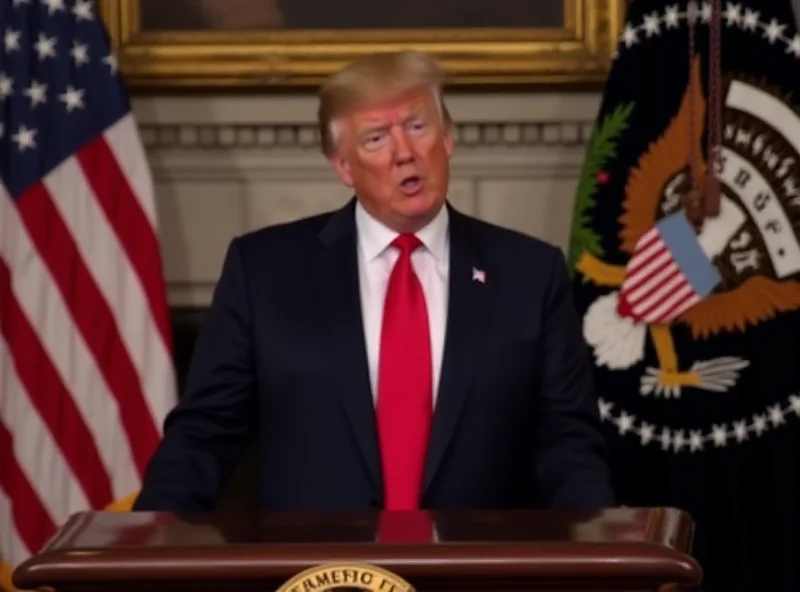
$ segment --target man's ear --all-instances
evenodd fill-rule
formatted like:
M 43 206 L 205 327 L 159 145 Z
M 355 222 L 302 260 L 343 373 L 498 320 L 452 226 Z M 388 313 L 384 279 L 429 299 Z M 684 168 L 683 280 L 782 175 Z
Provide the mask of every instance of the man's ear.
M 341 182 L 346 186 L 352 188 L 353 186 L 353 181 L 351 168 L 347 160 L 336 151 L 329 155 L 328 159 Z

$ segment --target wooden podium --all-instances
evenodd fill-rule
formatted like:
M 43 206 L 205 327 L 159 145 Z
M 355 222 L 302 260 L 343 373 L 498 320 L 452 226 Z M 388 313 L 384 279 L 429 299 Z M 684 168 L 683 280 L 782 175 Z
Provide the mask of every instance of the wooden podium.
M 688 515 L 670 508 L 632 509 L 621 508 L 602 511 L 535 511 L 380 513 L 287 513 L 190 515 L 124 512 L 81 513 L 72 517 L 42 551 L 17 568 L 13 581 L 19 589 L 53 589 L 59 592 L 92 591 L 228 591 L 241 590 L 313 592 L 336 589 L 365 589 L 383 592 L 460 590 L 593 591 L 692 591 L 701 581 L 701 569 L 689 554 L 694 526 Z M 409 585 L 405 591 L 397 579 L 358 575 L 357 569 L 372 566 L 385 569 Z M 288 584 L 297 574 L 311 568 L 333 565 L 336 570 Z M 354 579 L 363 578 L 363 586 L 353 585 Z

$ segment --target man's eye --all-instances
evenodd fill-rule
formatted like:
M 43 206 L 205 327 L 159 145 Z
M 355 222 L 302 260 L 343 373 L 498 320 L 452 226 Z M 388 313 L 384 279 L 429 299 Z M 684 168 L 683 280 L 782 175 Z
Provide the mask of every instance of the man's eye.
M 363 141 L 363 145 L 366 149 L 370 150 L 374 150 L 379 148 L 384 145 L 387 137 L 385 133 L 377 133 L 373 134 L 370 134 L 365 137 Z
M 407 128 L 409 131 L 417 133 L 423 131 L 427 128 L 427 123 L 422 120 L 415 120 L 410 122 L 407 126 Z

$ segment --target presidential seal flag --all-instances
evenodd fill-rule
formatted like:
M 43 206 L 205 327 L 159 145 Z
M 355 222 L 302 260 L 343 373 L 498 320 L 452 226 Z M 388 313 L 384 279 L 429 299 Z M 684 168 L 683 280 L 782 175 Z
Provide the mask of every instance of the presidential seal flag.
M 614 477 L 621 504 L 644 506 L 669 505 L 688 510 L 698 522 L 694 551 L 705 571 L 704 591 L 800 591 L 800 350 L 795 346 L 800 332 L 800 36 L 791 0 L 683 2 L 636 0 L 630 4 L 586 156 L 576 196 L 569 256 L 585 337 L 592 352 L 601 413 L 611 446 Z

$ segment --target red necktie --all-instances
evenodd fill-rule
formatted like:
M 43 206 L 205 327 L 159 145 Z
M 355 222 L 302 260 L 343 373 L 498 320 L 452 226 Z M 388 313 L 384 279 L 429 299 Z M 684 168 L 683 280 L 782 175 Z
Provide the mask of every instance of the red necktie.
M 422 287 L 412 265 L 411 254 L 422 243 L 413 235 L 401 235 L 391 244 L 400 249 L 400 254 L 389 279 L 385 301 L 379 359 L 377 418 L 384 479 L 385 510 L 410 510 L 418 507 L 429 437 L 432 415 L 432 364 L 427 309 Z

